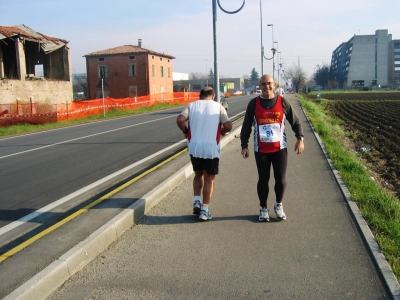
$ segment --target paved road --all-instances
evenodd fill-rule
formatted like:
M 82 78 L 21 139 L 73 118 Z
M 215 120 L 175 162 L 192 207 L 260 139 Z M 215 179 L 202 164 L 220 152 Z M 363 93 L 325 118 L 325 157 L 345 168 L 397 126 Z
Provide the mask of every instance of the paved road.
M 89 197 L 106 189 L 113 183 L 110 179 L 107 185 L 101 185 L 85 193 L 77 192 L 109 175 L 135 163 L 182 140 L 182 136 L 176 129 L 176 117 L 183 108 L 175 108 L 167 110 L 97 122 L 8 138 L 0 139 L 0 197 L 0 228 L 33 212 L 64 198 L 72 199 L 76 202 L 83 201 Z M 243 96 L 229 99 L 231 105 L 229 111 L 230 116 L 242 112 L 247 104 L 249 97 Z M 145 168 L 147 164 L 140 167 Z
M 397 280 L 389 291 L 380 270 L 372 258 L 326 159 L 294 96 L 289 97 L 304 125 L 306 140 L 306 151 L 300 155 L 294 155 L 293 148 L 295 140 L 292 132 L 288 128 L 289 146 L 288 186 L 284 201 L 287 220 L 276 223 L 273 212 L 269 223 L 258 223 L 258 203 L 256 191 L 256 170 L 254 157 L 244 160 L 240 155 L 240 141 L 236 137 L 222 149 L 220 174 L 217 178 L 211 208 L 213 219 L 202 223 L 192 214 L 192 175 L 166 196 L 158 197 L 160 202 L 96 258 L 51 295 L 48 299 L 257 299 L 390 299 L 393 290 L 396 299 L 400 297 Z M 56 269 L 66 268 L 53 266 L 53 276 L 47 276 L 46 282 L 35 281 L 42 287 L 59 284 L 56 279 Z M 31 282 L 31 295 L 41 295 Z M 21 299 L 29 299 L 29 288 L 25 294 Z M 272 196 L 267 203 L 271 208 L 274 201 Z M 70 263 L 68 259 L 61 259 L 60 264 Z

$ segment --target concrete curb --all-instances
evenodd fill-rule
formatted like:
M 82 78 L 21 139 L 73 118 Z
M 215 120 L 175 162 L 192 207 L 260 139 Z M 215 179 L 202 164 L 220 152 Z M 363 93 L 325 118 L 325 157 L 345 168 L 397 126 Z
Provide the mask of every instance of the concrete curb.
M 67 252 L 36 275 L 23 284 L 2 300 L 21 300 L 44 299 L 57 289 L 73 275 L 82 269 L 115 241 L 146 213 L 159 203 L 167 195 L 176 187 L 190 176 L 193 172 L 191 163 L 188 163 L 172 176 L 156 187 L 123 211 Z M 221 149 L 234 139 L 237 133 L 242 129 L 240 125 L 221 140 Z
M 381 250 L 375 238 L 366 222 L 358 208 L 357 204 L 351 199 L 351 195 L 347 187 L 344 183 L 342 178 L 329 157 L 319 136 L 315 131 L 304 109 L 302 108 L 304 114 L 313 131 L 319 145 L 331 169 L 342 194 L 349 206 L 352 215 L 371 254 L 375 263 L 378 267 L 385 283 L 394 300 L 400 300 L 400 287 L 399 283 Z

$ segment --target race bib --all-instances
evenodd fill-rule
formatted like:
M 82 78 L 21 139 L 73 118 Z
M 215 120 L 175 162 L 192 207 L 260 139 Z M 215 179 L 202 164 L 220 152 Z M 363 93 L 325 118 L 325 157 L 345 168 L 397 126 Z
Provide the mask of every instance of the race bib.
M 260 141 L 268 143 L 273 142 L 279 142 L 281 139 L 281 134 L 280 125 L 277 123 L 270 123 L 272 124 L 267 124 L 259 125 L 259 129 Z

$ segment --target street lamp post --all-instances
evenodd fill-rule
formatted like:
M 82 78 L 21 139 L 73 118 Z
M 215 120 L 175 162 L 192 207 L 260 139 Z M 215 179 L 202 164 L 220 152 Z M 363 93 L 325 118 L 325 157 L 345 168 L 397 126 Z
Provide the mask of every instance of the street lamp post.
M 214 86 L 216 101 L 220 103 L 220 96 L 219 75 L 218 66 L 217 45 L 217 13 L 216 8 L 217 4 L 222 11 L 228 14 L 234 14 L 238 12 L 244 7 L 245 3 L 246 0 L 243 0 L 243 4 L 242 5 L 238 10 L 230 12 L 231 11 L 226 11 L 220 4 L 220 0 L 212 0 L 213 18 L 213 33 L 214 55 Z
M 208 80 L 207 67 L 208 59 L 205 59 L 206 63 L 206 71 L 205 76 L 206 74 L 206 86 L 208 86 Z
M 277 50 L 275 51 L 278 51 L 279 50 L 278 45 L 278 41 L 274 41 L 273 43 L 273 48 L 274 48 Z M 275 60 L 273 57 L 273 79 L 275 80 L 274 74 L 276 69 L 275 68 Z M 277 45 L 277 47 L 275 48 L 274 46 L 275 46 L 276 43 Z M 280 53 L 279 51 L 278 53 Z
M 261 40 L 261 76 L 265 75 L 264 74 L 263 67 L 263 62 L 264 58 L 268 60 L 272 59 L 270 58 L 266 58 L 264 55 L 263 37 L 263 30 L 262 13 L 262 0 L 260 0 L 260 16 Z M 272 43 L 274 39 L 273 36 L 273 24 L 267 24 L 267 26 L 271 26 L 272 28 Z M 275 53 L 274 52 L 272 49 L 275 49 L 273 48 L 271 49 L 273 52 L 273 55 L 272 60 L 273 58 Z M 272 44 L 272 47 L 274 47 L 274 44 Z

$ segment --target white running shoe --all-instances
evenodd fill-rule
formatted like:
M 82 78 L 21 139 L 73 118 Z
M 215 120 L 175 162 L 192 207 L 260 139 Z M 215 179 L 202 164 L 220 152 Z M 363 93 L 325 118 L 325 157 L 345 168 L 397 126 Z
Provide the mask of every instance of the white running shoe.
M 210 212 L 209 211 L 201 210 L 199 217 L 200 220 L 206 221 L 212 219 L 212 216 Z
M 260 210 L 259 221 L 262 222 L 268 222 L 270 221 L 269 216 L 269 212 L 268 208 L 261 208 Z
M 282 220 L 286 220 L 286 216 L 283 210 L 283 204 L 281 203 L 275 203 L 274 206 L 274 210 L 276 215 L 276 219 L 279 221 Z
M 201 202 L 199 200 L 195 200 L 193 204 L 193 214 L 195 214 L 199 215 L 201 210 Z

